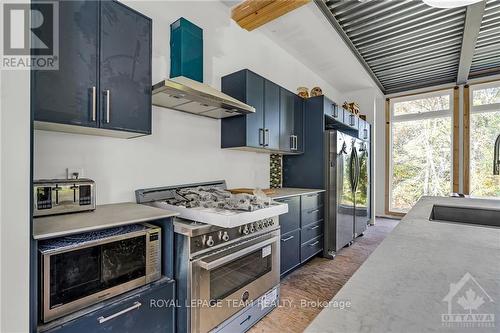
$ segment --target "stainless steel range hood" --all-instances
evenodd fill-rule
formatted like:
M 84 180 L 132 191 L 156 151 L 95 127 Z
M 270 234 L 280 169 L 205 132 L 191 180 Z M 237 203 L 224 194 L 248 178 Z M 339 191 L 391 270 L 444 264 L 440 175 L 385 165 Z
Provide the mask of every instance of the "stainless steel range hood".
M 152 99 L 153 105 L 159 106 L 213 118 L 224 118 L 239 115 L 243 115 L 255 112 L 255 108 L 239 101 L 207 85 L 181 76 L 159 82 L 153 86 Z

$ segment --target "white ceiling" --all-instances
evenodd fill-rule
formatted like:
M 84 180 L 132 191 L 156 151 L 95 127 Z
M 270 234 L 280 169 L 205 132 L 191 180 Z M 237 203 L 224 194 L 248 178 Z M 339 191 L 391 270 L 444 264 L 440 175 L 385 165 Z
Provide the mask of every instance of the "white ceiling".
M 342 93 L 352 91 L 372 88 L 379 89 L 342 39 L 332 27 L 314 2 L 310 3 L 272 21 L 257 29 L 301 62 Z M 234 5 L 234 2 L 225 1 L 226 5 Z

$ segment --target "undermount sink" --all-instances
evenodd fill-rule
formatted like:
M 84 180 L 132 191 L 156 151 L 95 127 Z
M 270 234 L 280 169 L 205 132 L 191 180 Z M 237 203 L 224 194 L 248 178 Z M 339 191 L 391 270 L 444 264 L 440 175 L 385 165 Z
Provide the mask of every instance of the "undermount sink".
M 429 220 L 437 222 L 450 222 L 495 227 L 500 227 L 500 210 L 476 208 L 470 207 L 462 207 L 438 205 L 434 205 Z

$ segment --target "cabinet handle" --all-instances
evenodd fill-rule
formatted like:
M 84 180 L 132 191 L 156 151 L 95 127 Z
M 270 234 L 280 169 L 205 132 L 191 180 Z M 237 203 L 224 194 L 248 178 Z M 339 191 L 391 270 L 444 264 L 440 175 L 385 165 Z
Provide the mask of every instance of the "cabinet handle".
M 141 303 L 136 301 L 136 302 L 132 303 L 134 304 L 128 308 L 125 309 L 118 312 L 107 317 L 101 316 L 98 318 L 97 319 L 100 325 L 108 321 L 124 314 L 133 310 L 137 309 L 143 305 Z
M 264 138 L 264 132 L 263 128 L 259 128 L 259 146 L 264 146 L 264 142 L 263 144 Z
M 308 211 L 309 214 L 316 213 L 314 212 L 319 212 L 319 209 L 316 209 Z
M 318 243 L 319 245 L 319 241 L 315 241 L 315 242 L 308 245 L 311 247 L 313 247 L 317 245 Z
M 368 130 L 366 129 L 363 130 L 364 134 L 364 139 L 368 139 Z
M 94 85 L 92 88 L 92 121 L 96 122 L 96 88 Z
M 270 134 L 270 133 L 269 129 L 265 128 L 264 131 L 264 147 L 269 146 Z
M 312 227 L 310 227 L 309 230 L 314 230 L 318 228 L 320 228 L 320 226 L 318 225 Z
M 105 90 L 106 98 L 106 123 L 109 123 L 110 121 L 110 90 Z
M 338 110 L 337 105 L 333 104 L 332 105 L 333 113 L 333 117 L 336 118 L 338 117 Z
M 283 242 L 286 242 L 294 238 L 294 236 L 290 236 L 288 237 L 280 240 Z

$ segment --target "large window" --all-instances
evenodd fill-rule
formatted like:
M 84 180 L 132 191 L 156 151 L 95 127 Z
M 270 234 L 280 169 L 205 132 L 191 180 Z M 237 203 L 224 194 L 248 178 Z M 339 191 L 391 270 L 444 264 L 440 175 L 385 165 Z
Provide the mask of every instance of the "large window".
M 452 90 L 441 92 L 391 99 L 389 113 L 389 133 L 390 137 L 388 181 L 389 199 L 388 207 L 389 213 L 403 213 L 408 211 L 418 200 L 423 195 L 446 196 L 450 194 L 452 186 L 452 114 L 453 105 Z
M 469 167 L 470 195 L 478 197 L 500 197 L 500 176 L 493 176 L 493 158 L 495 141 L 500 132 L 500 82 L 472 86 L 470 92 L 470 142 L 469 147 L 470 165 Z

